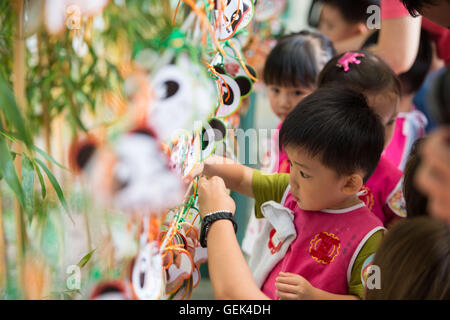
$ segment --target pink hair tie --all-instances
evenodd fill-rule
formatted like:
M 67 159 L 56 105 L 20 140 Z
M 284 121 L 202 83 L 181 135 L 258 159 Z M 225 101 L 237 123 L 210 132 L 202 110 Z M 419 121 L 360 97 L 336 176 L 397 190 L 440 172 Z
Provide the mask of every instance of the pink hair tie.
M 362 62 L 356 58 L 362 57 L 366 56 L 365 55 L 361 53 L 347 52 L 338 60 L 338 62 L 337 66 L 343 68 L 344 70 L 344 72 L 348 72 L 351 64 L 353 63 L 358 65 Z

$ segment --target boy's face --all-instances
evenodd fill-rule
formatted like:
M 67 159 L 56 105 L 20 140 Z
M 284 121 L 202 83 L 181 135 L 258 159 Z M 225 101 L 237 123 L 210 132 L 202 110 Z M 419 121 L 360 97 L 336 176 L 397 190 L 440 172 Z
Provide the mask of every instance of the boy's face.
M 288 87 L 277 85 L 268 85 L 268 93 L 270 105 L 272 110 L 277 117 L 283 122 L 287 116 L 300 101 L 313 92 L 313 89 L 309 88 L 299 87 Z
M 369 104 L 380 118 L 383 125 L 385 129 L 385 147 L 387 147 L 391 141 L 394 133 L 396 120 L 398 113 L 398 109 L 399 99 L 391 94 L 384 94 L 372 95 L 368 94 L 367 99 Z
M 328 37 L 334 44 L 339 41 L 347 39 L 352 37 L 367 30 L 361 23 L 351 23 L 346 21 L 342 15 L 339 9 L 331 5 L 324 4 L 322 10 L 319 22 L 319 31 Z
M 326 209 L 341 209 L 348 206 L 341 207 L 340 204 L 344 204 L 348 196 L 342 191 L 348 177 L 339 177 L 337 173 L 331 169 L 324 166 L 318 157 L 311 158 L 302 147 L 291 147 L 288 145 L 285 149 L 291 165 L 290 172 L 290 191 L 296 201 L 300 209 L 311 211 L 318 211 Z

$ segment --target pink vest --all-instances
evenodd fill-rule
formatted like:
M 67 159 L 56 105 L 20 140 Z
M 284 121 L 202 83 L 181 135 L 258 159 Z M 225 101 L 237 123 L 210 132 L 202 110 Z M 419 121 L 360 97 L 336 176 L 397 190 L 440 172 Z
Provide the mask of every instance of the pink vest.
M 402 189 L 402 172 L 386 158 L 383 154 L 376 169 L 365 185 L 362 190 L 364 194 L 360 196 L 360 200 L 364 201 L 369 210 L 373 212 L 383 223 L 384 225 L 388 225 L 391 220 L 398 217 L 406 217 L 406 206 L 404 200 Z
M 359 205 L 343 210 L 325 210 L 318 212 L 300 210 L 291 193 L 285 193 L 286 197 L 282 204 L 294 212 L 294 223 L 297 234 L 296 238 L 291 244 L 285 256 L 268 275 L 262 287 L 262 291 L 272 299 L 277 299 L 275 281 L 280 272 L 289 272 L 301 275 L 315 287 L 336 294 L 348 294 L 348 286 L 354 261 L 365 243 L 376 231 L 383 229 L 383 224 L 367 208 L 364 204 Z M 268 247 L 271 244 L 269 239 Z
M 396 120 L 396 125 L 391 143 L 385 149 L 383 154 L 398 168 L 403 171 L 414 142 L 425 135 L 425 128 L 427 124 L 426 116 L 421 112 L 414 108 L 413 111 L 399 114 Z
M 281 121 L 277 127 L 277 130 L 273 137 L 272 141 L 272 145 L 273 151 L 277 156 L 277 160 L 275 164 L 275 168 L 271 169 L 273 173 L 290 173 L 290 169 L 289 160 L 287 155 L 284 150 L 284 147 L 282 147 L 282 150 L 279 150 L 279 131 L 283 123 Z

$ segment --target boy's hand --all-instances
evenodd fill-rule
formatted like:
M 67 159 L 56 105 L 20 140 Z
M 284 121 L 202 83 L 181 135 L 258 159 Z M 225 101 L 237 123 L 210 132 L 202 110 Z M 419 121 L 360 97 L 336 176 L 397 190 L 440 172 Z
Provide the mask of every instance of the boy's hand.
M 213 155 L 212 155 L 206 159 L 202 162 L 200 162 L 196 163 L 194 167 L 190 173 L 184 178 L 185 183 L 189 183 L 195 178 L 202 175 L 209 176 L 207 170 L 205 170 L 205 166 L 213 166 L 216 164 L 222 164 L 226 163 L 227 159 Z
M 227 191 L 224 181 L 219 177 L 215 176 L 208 179 L 204 177 L 199 179 L 198 184 L 199 208 L 200 216 L 203 218 L 206 214 L 217 211 L 231 211 L 234 215 L 236 207 L 234 200 L 230 197 Z
M 202 162 L 198 162 L 200 163 L 196 163 L 194 167 L 190 173 L 185 177 L 184 177 L 183 181 L 187 184 L 188 184 L 195 178 L 202 175 L 204 168 L 204 163 Z
M 309 300 L 314 299 L 314 291 L 315 289 L 306 279 L 299 275 L 291 273 L 280 272 L 278 278 L 277 276 L 275 285 L 277 289 L 277 296 L 282 300 Z

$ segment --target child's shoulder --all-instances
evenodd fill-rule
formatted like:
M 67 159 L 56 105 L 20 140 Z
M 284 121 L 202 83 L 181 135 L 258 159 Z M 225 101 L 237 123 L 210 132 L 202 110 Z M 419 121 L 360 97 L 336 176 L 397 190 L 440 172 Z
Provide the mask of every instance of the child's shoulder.
M 363 224 L 370 229 L 372 228 L 384 226 L 382 221 L 367 207 L 365 203 L 363 203 L 354 207 L 356 208 L 348 212 L 353 214 L 352 215 L 351 220 L 356 224 Z

